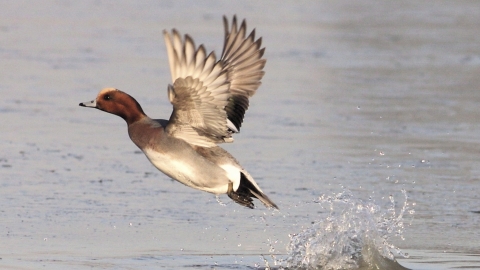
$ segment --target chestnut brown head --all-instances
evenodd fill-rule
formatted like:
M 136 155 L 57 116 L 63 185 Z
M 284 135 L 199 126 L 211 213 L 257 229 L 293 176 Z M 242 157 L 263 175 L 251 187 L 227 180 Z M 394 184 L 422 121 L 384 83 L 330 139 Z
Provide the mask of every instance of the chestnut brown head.
M 114 88 L 105 88 L 99 92 L 95 100 L 80 103 L 79 106 L 94 108 L 110 113 L 117 115 L 121 117 L 129 124 L 130 124 L 140 119 L 145 116 L 145 114 L 139 103 L 132 97 L 124 92 Z

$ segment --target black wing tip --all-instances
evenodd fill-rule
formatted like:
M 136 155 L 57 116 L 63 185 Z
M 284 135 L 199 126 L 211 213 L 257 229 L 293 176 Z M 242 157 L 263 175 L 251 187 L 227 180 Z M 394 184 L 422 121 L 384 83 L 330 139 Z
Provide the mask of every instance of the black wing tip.
M 225 14 L 223 17 L 224 30 L 224 34 L 225 38 L 228 36 L 229 30 L 229 25 L 228 20 Z
M 240 26 L 239 28 L 237 27 L 238 23 L 237 16 L 235 13 L 232 18 L 232 24 L 230 29 L 229 25 L 229 21 L 226 15 L 223 15 L 223 21 L 226 33 L 232 32 L 234 30 L 242 29 L 242 28 L 246 29 L 247 27 L 246 19 L 243 19 L 240 24 Z M 230 30 L 232 31 L 229 31 Z
M 246 32 L 247 26 L 246 19 L 243 19 L 239 29 L 244 29 Z
M 256 28 L 254 28 L 250 33 L 248 37 L 249 40 L 250 38 L 253 42 L 255 40 Z M 255 42 L 259 42 L 257 41 L 259 40 L 255 41 Z M 258 38 L 261 39 L 261 38 L 262 37 Z M 261 40 L 260 43 L 261 45 Z
M 215 51 L 211 51 L 206 58 L 207 59 L 211 57 L 213 57 L 213 60 L 216 64 L 217 61 L 216 56 L 214 52 Z
M 208 55 L 206 54 L 206 50 L 203 44 L 199 45 L 199 46 L 196 52 L 195 51 L 195 56 L 199 55 L 198 54 L 198 53 L 203 52 L 204 55 Z
M 236 29 L 237 27 L 237 17 L 238 16 L 234 15 L 232 21 L 232 29 Z
M 266 49 L 265 47 L 259 50 L 259 58 L 262 58 L 264 55 Z M 266 59 L 259 59 L 261 60 L 266 63 Z M 262 68 L 263 70 L 264 65 Z
M 184 37 L 184 45 L 183 43 L 184 47 L 185 47 L 187 43 L 191 43 L 193 46 L 195 50 L 195 43 L 193 39 L 189 34 L 185 34 Z

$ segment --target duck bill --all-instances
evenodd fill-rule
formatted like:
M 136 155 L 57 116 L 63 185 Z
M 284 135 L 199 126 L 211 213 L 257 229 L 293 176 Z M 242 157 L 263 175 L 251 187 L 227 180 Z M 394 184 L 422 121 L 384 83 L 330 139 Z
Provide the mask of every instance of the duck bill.
M 97 108 L 96 101 L 97 100 L 93 100 L 91 101 L 79 103 L 79 107 L 80 106 L 84 107 Z

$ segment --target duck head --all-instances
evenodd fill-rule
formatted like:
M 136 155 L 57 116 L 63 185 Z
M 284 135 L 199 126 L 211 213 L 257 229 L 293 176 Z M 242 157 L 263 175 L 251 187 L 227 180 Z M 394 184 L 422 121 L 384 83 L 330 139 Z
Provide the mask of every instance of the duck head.
M 80 103 L 79 106 L 85 107 L 94 108 L 113 114 L 117 115 L 124 119 L 128 125 L 139 120 L 145 116 L 145 114 L 139 103 L 132 97 L 124 92 L 114 88 L 105 88 L 99 92 L 95 100 Z

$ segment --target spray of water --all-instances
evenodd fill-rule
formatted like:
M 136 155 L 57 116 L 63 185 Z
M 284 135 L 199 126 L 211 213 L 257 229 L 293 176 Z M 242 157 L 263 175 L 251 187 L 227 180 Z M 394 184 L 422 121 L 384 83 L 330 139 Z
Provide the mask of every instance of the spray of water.
M 408 209 L 407 196 L 404 190 L 405 201 L 400 210 L 396 213 L 394 198 L 390 195 L 390 206 L 386 212 L 373 202 L 367 202 L 354 198 L 350 191 L 345 191 L 331 196 L 321 196 L 314 205 L 322 208 L 329 213 L 327 217 L 314 222 L 313 225 L 299 233 L 290 235 L 290 242 L 287 248 L 288 256 L 284 263 L 288 269 L 405 269 L 395 261 L 395 256 L 408 257 L 388 241 L 393 236 L 401 237 L 404 229 L 404 214 Z

